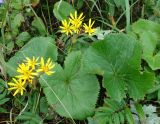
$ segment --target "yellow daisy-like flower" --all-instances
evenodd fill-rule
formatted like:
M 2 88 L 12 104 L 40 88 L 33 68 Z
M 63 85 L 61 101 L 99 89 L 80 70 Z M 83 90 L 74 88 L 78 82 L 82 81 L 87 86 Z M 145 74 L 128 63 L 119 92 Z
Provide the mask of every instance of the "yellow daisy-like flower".
M 40 67 L 41 65 L 40 69 L 37 70 L 37 72 L 43 72 L 48 75 L 50 75 L 54 73 L 55 72 L 50 70 L 53 69 L 55 66 L 55 64 L 53 64 L 50 58 L 48 59 L 46 64 L 45 65 L 44 60 L 41 56 Z
M 17 69 L 17 73 L 18 72 L 21 74 L 17 76 L 16 77 L 29 82 L 30 83 L 32 83 L 32 79 L 38 74 L 34 72 L 33 73 L 33 69 L 29 69 L 31 68 L 27 65 L 23 63 L 22 64 L 21 63 Z
M 14 82 L 13 84 L 13 82 L 9 82 L 8 85 L 11 87 L 7 89 L 10 90 L 15 90 L 14 94 L 12 95 L 14 96 L 19 93 L 22 95 L 24 94 L 22 93 L 26 90 L 25 87 L 25 81 L 19 80 L 14 79 L 16 78 L 12 78 Z
M 35 58 L 33 55 L 32 59 L 31 59 L 27 57 L 26 58 L 26 64 L 30 67 L 32 68 L 30 69 L 35 69 L 36 65 L 40 64 L 37 62 L 39 58 Z
M 22 73 L 26 72 L 26 70 L 27 72 L 29 67 L 24 63 L 21 64 L 19 64 L 17 70 L 17 72 Z
M 96 30 L 96 28 L 92 28 L 93 24 L 94 26 L 95 21 L 92 22 L 90 18 L 89 20 L 89 25 L 87 26 L 84 22 L 83 28 L 84 26 L 85 33 L 89 33 L 87 34 L 92 35 Z
M 71 27 L 70 22 L 68 22 L 65 20 L 62 21 L 62 26 L 60 26 L 61 29 L 61 33 L 65 33 L 67 36 L 69 33 L 72 34 L 72 25 Z
M 77 12 L 76 10 L 73 16 L 72 12 L 71 14 L 70 12 L 70 16 L 69 20 L 72 25 L 73 29 L 75 33 L 79 33 L 80 29 L 81 26 L 84 18 L 83 15 L 83 13 L 81 13 L 78 17 Z

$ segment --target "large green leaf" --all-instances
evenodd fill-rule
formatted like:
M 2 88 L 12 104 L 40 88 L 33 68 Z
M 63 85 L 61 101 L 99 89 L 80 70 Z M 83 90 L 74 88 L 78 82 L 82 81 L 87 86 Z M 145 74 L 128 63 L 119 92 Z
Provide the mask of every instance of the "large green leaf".
M 23 62 L 25 58 L 26 57 L 30 57 L 32 58 L 33 56 L 38 57 L 44 57 L 44 59 L 48 59 L 49 57 L 53 60 L 56 61 L 57 57 L 57 49 L 54 43 L 54 39 L 53 39 L 50 37 L 37 37 L 32 39 L 23 47 L 11 58 L 9 60 L 7 64 L 7 72 L 8 72 L 10 76 L 15 76 L 16 74 L 16 69 L 19 63 Z
M 160 69 L 160 56 L 159 41 L 158 41 L 160 37 L 160 25 L 154 22 L 147 20 L 142 20 L 142 19 L 138 21 L 132 25 L 132 28 L 135 33 L 138 34 L 140 40 L 142 44 L 143 52 L 143 59 L 148 63 L 150 67 L 154 70 Z
M 53 106 L 60 115 L 63 116 L 81 120 L 87 118 L 87 117 L 92 115 L 95 108 L 96 101 L 98 96 L 99 86 L 96 76 L 86 73 L 81 69 L 82 65 L 82 56 L 81 52 L 74 52 L 70 54 L 69 54 L 65 61 L 65 65 L 64 69 L 59 65 L 57 63 L 55 70 L 55 74 L 52 76 L 45 76 L 41 77 L 40 82 L 46 96 L 49 104 Z
M 135 99 L 136 100 L 144 97 L 145 93 L 151 88 L 154 81 L 154 77 L 153 74 L 147 73 L 146 72 L 142 73 L 139 72 L 141 60 L 141 48 L 137 41 L 132 37 L 124 34 L 112 34 L 107 36 L 104 40 L 100 41 L 98 41 L 91 46 L 86 52 L 84 56 L 84 65 L 85 69 L 91 73 L 95 74 L 99 74 L 104 76 L 103 81 L 104 86 L 107 90 L 108 95 L 114 99 L 119 100 L 117 101 L 123 100 L 121 99 L 125 97 L 127 91 L 131 97 Z
M 62 1 L 60 1 L 56 3 L 55 3 L 53 11 L 55 16 L 58 20 L 63 20 L 68 18 L 69 14 L 74 12 L 75 10 L 69 3 L 61 0 Z

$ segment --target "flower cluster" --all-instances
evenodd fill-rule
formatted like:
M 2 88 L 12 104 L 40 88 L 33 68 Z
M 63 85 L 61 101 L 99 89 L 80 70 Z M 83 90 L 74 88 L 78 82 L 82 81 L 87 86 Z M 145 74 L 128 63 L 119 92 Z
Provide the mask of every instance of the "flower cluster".
M 26 87 L 28 83 L 31 84 L 32 84 L 34 79 L 42 74 L 44 74 L 44 73 L 48 75 L 50 75 L 54 73 L 55 72 L 51 70 L 55 67 L 55 63 L 54 65 L 50 58 L 45 62 L 43 57 L 40 58 L 40 63 L 39 60 L 38 62 L 39 58 L 35 58 L 33 55 L 32 59 L 31 59 L 27 57 L 26 56 L 26 60 L 23 63 L 19 64 L 17 70 L 16 70 L 18 74 L 18 75 L 11 79 L 14 81 L 8 83 L 8 85 L 11 87 L 7 90 L 15 90 L 14 94 L 12 95 L 14 96 L 19 93 L 22 95 L 24 94 L 22 93 L 26 90 L 25 86 Z
M 67 20 L 62 20 L 62 26 L 60 26 L 61 32 L 61 33 L 65 33 L 67 35 L 75 33 L 78 34 L 82 31 L 85 31 L 83 32 L 90 34 L 88 35 L 92 35 L 96 30 L 95 28 L 92 28 L 95 22 L 94 20 L 93 23 L 91 19 L 89 19 L 89 21 L 88 25 L 85 23 L 83 23 L 84 17 L 82 12 L 78 17 L 77 12 L 76 10 L 74 14 L 74 16 L 71 12 L 70 15 L 68 22 Z

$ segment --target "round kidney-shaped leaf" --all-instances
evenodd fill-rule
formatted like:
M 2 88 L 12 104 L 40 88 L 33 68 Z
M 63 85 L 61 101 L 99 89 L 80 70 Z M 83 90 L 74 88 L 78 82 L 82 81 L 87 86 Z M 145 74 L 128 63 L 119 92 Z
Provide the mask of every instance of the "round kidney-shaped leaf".
M 80 120 L 82 120 L 93 114 L 98 96 L 99 90 L 99 84 L 95 75 L 89 74 L 88 74 L 81 69 L 82 65 L 81 64 L 82 57 L 81 52 L 74 52 L 70 54 L 69 54 L 65 61 L 65 65 L 64 69 L 59 65 L 57 64 L 55 68 L 55 74 L 52 75 L 54 76 L 44 76 L 46 75 L 41 76 L 40 82 L 49 104 L 55 108 L 57 113 L 63 116 Z

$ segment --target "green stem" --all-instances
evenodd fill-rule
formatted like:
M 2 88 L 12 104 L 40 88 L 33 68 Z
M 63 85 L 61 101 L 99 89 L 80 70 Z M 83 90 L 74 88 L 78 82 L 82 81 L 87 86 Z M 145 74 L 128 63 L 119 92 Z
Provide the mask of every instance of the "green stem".
M 126 12 L 126 9 L 119 17 L 116 22 L 116 26 L 125 14 Z M 136 0 L 130 7 L 130 8 L 134 8 L 132 7 L 140 0 Z
M 126 31 L 129 31 L 130 23 L 130 9 L 129 0 L 125 0 L 126 12 Z

